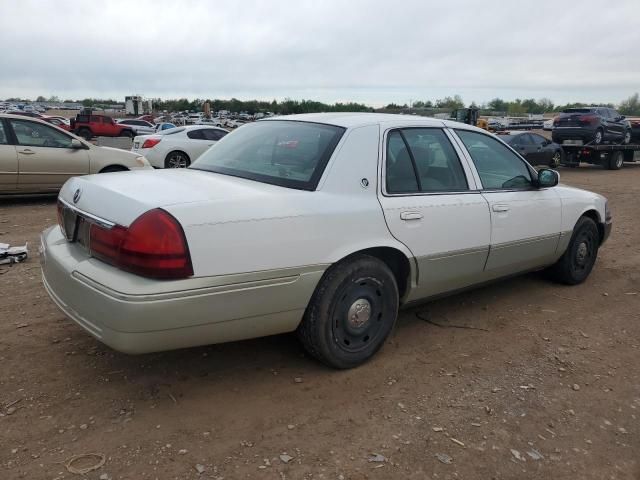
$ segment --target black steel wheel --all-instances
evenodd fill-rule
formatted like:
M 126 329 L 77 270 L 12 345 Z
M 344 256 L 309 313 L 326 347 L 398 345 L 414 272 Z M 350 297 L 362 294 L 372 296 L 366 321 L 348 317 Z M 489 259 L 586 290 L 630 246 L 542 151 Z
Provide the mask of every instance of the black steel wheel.
M 329 366 L 342 369 L 355 367 L 365 362 L 378 351 L 393 328 L 398 314 L 399 297 L 397 284 L 394 275 L 386 264 L 377 258 L 366 255 L 355 255 L 329 269 L 322 278 L 308 306 L 303 319 L 298 329 L 298 336 L 306 350 L 313 356 Z
M 573 285 L 581 283 L 588 277 L 592 270 L 596 260 L 600 243 L 600 235 L 596 224 L 590 217 L 581 217 L 575 227 L 569 244 L 566 251 L 556 264 L 551 267 L 550 272 L 555 280 L 566 284 Z
M 177 151 L 171 151 L 167 156 L 165 160 L 165 168 L 187 168 L 190 164 L 190 160 L 187 154 L 183 152 Z
M 615 151 L 609 154 L 607 167 L 611 170 L 618 170 L 623 167 L 624 161 L 624 156 L 622 151 Z
M 91 140 L 92 136 L 93 136 L 91 131 L 89 129 L 86 128 L 80 129 L 77 134 L 77 135 L 83 138 L 88 141 Z

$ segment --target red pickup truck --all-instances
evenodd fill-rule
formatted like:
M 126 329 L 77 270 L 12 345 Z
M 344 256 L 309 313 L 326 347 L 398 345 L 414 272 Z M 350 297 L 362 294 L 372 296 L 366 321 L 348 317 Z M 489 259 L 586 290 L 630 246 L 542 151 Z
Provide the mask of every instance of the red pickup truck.
M 76 118 L 71 120 L 70 130 L 77 135 L 89 140 L 94 137 L 102 136 L 111 137 L 126 137 L 133 138 L 135 135 L 134 131 L 127 125 L 122 125 L 117 123 L 110 117 L 105 115 L 87 114 L 79 113 Z

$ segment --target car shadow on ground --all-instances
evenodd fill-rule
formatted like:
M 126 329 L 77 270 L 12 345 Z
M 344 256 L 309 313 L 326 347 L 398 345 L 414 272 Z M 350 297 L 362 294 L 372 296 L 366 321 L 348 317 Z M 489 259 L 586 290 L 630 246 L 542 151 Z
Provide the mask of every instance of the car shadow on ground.
M 544 285 L 552 285 L 539 274 L 534 273 L 425 303 L 402 310 L 396 327 L 383 349 L 368 363 L 358 369 L 342 374 L 320 363 L 304 352 L 294 333 L 236 342 L 141 355 L 128 355 L 113 351 L 74 325 L 70 340 L 77 350 L 77 359 L 89 354 L 93 359 L 71 368 L 80 376 L 96 375 L 127 391 L 133 398 L 156 399 L 169 395 L 196 398 L 210 394 L 213 388 L 224 388 L 238 381 L 257 389 L 280 386 L 279 375 L 291 383 L 294 379 L 347 378 L 354 374 L 372 374 L 387 365 L 402 361 L 417 348 L 428 358 L 431 338 L 455 332 L 481 339 L 506 327 L 512 318 L 495 318 L 487 307 L 495 302 L 518 297 L 524 291 L 544 291 Z

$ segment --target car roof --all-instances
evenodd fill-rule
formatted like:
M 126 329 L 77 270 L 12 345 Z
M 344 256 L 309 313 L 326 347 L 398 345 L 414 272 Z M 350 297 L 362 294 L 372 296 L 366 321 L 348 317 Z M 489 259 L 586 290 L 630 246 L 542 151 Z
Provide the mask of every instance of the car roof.
M 265 119 L 259 120 L 260 122 L 267 121 L 276 121 L 280 120 L 301 121 L 326 124 L 347 128 L 355 128 L 368 125 L 377 124 L 388 128 L 399 127 L 424 126 L 427 127 L 446 127 L 487 132 L 474 126 L 448 120 L 444 120 L 430 117 L 378 113 L 356 112 L 337 112 L 335 113 L 321 113 L 299 114 L 272 117 Z

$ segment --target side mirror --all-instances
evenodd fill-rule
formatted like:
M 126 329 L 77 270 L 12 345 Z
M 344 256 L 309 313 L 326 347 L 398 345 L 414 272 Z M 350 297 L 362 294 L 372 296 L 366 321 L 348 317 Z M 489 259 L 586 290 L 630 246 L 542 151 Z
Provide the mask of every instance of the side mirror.
M 549 188 L 558 185 L 560 177 L 559 173 L 557 171 L 550 169 L 541 169 L 538 173 L 537 188 Z
M 84 149 L 86 148 L 84 144 L 79 140 L 74 138 L 74 139 L 71 140 L 71 143 L 70 148 L 75 149 Z

